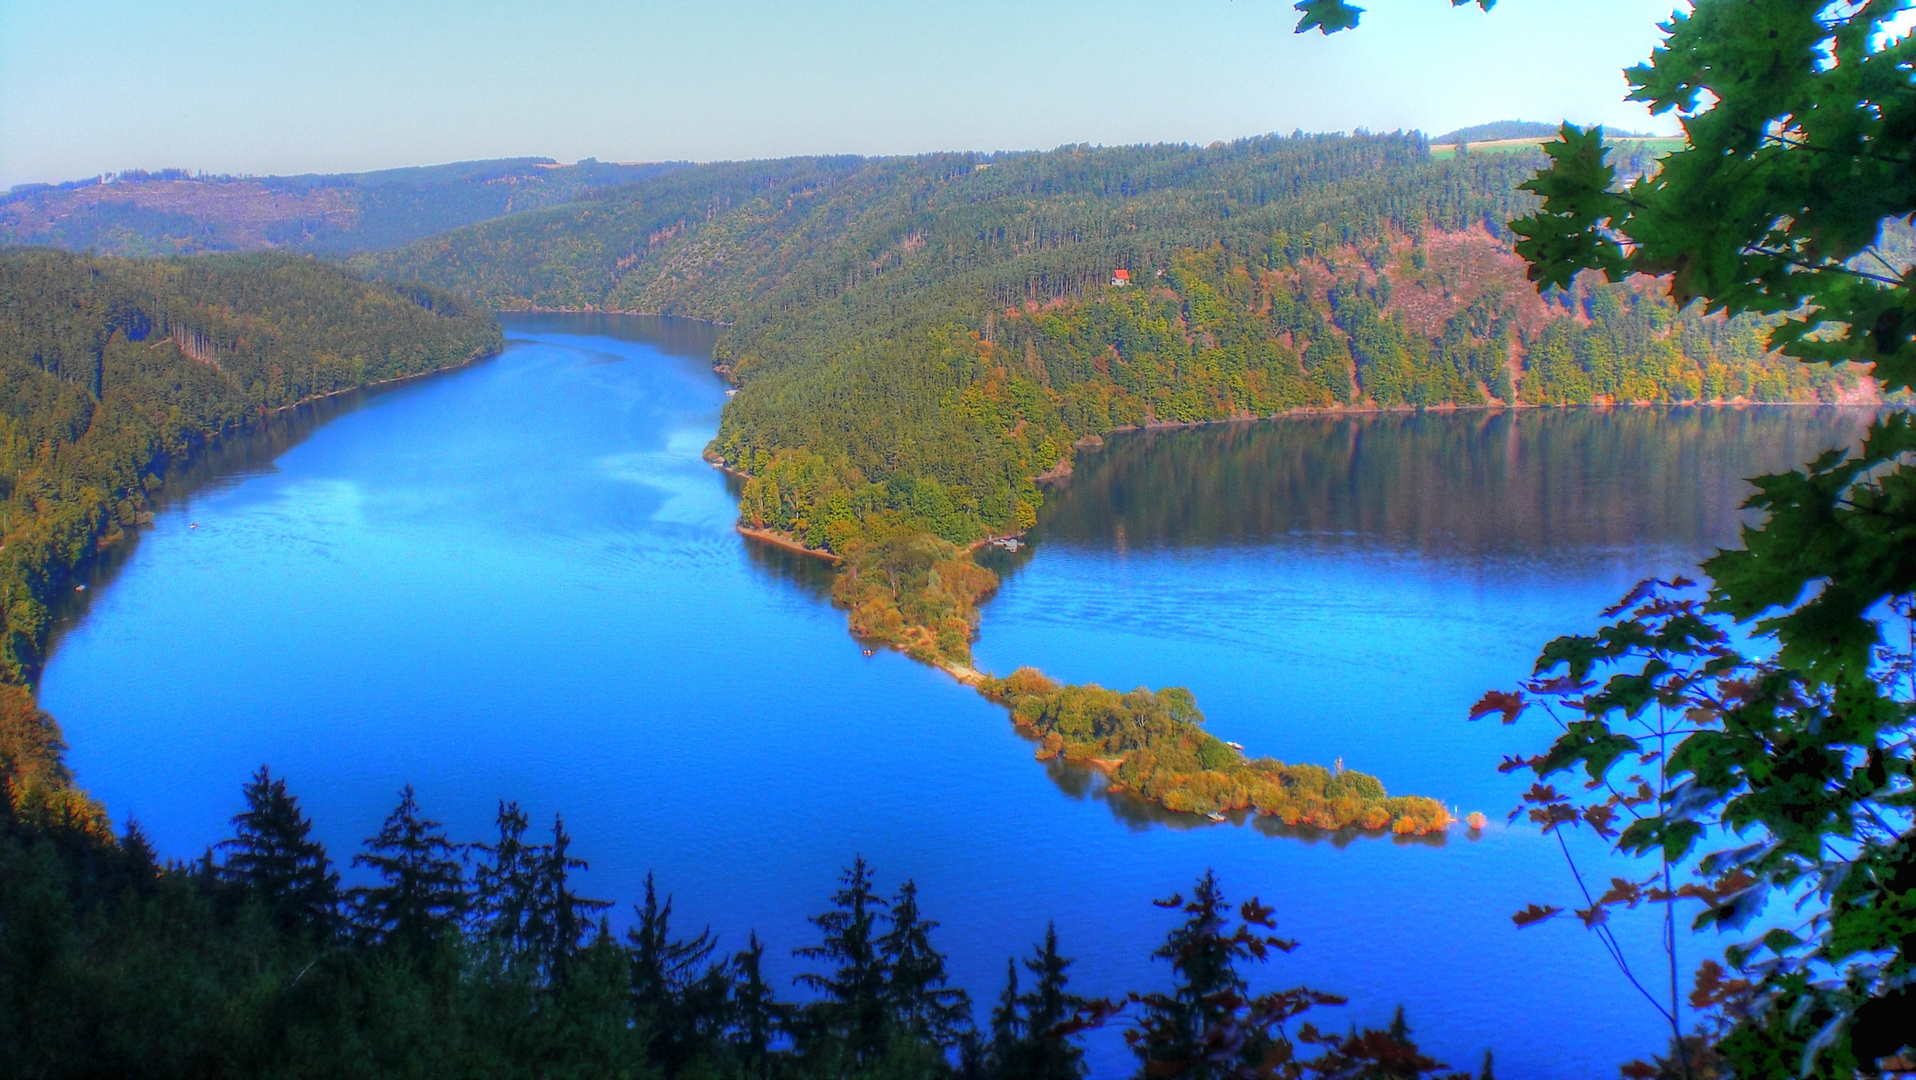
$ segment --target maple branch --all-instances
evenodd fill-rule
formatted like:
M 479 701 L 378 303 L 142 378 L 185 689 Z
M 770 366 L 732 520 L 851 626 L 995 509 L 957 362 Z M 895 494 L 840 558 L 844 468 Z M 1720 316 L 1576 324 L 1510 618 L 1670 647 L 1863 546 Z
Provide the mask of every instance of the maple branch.
M 1900 287 L 1904 284 L 1901 278 L 1891 278 L 1851 268 L 1841 263 L 1823 262 L 1819 263 L 1806 260 L 1787 251 L 1768 249 L 1753 245 L 1746 245 L 1740 250 L 1746 255 L 1777 258 L 1786 264 L 1799 267 L 1809 271 L 1843 274 L 1894 287 Z
M 1591 928 L 1595 931 L 1623 975 L 1667 1021 L 1673 1019 L 1657 998 L 1644 987 L 1631 970 L 1619 944 L 1607 925 L 1601 924 Z M 1581 892 L 1585 896 L 1587 904 L 1593 909 L 1597 906 L 1573 858 L 1569 852 L 1561 830 L 1553 830 L 1558 838 L 1561 849 Z

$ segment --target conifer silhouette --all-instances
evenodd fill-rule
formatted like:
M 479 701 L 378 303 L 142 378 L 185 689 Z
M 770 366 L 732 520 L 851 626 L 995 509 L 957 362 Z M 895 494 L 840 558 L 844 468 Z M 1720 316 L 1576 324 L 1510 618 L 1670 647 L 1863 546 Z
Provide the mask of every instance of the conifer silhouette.
M 312 824 L 287 789 L 284 778 L 274 778 L 263 764 L 243 790 L 248 808 L 233 819 L 237 835 L 222 845 L 229 853 L 220 870 L 221 877 L 260 898 L 281 928 L 320 938 L 334 936 L 339 926 L 339 880 L 321 844 L 310 838 Z
M 912 1039 L 928 1041 L 944 1049 L 956 1045 L 970 1021 L 970 1001 L 964 990 L 948 987 L 944 957 L 930 943 L 930 934 L 939 924 L 919 915 L 915 883 L 907 879 L 891 904 L 890 929 L 878 942 L 885 973 L 891 1021 Z
M 368 941 L 396 945 L 422 955 L 459 928 L 467 903 L 463 849 L 446 838 L 441 823 L 421 816 L 411 784 L 401 790 L 401 801 L 375 836 L 365 842 L 365 851 L 353 857 L 353 865 L 370 867 L 380 874 L 384 884 L 353 889 L 351 895 L 356 930 Z
M 887 903 L 872 890 L 872 871 L 861 856 L 842 875 L 843 887 L 832 895 L 833 909 L 810 919 L 824 934 L 822 944 L 794 950 L 797 957 L 828 962 L 831 970 L 823 973 L 810 972 L 799 975 L 796 981 L 821 993 L 822 999 L 806 1009 L 798 1033 L 801 1055 L 834 1058 L 856 1067 L 879 1059 L 889 1037 L 887 971 L 879 949 L 878 923 L 887 913 Z

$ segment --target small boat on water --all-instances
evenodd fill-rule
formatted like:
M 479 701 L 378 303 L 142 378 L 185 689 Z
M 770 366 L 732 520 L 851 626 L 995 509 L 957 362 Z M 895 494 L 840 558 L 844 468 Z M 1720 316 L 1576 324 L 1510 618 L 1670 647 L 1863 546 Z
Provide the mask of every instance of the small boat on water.
M 1228 820 L 1226 816 L 1222 813 L 1213 811 L 1206 814 L 1205 816 L 1214 822 L 1224 822 Z
M 194 522 L 189 524 L 189 529 L 197 529 L 201 526 L 196 522 Z
M 1244 746 L 1240 743 L 1228 741 L 1224 744 L 1228 747 L 1241 753 L 1245 750 Z

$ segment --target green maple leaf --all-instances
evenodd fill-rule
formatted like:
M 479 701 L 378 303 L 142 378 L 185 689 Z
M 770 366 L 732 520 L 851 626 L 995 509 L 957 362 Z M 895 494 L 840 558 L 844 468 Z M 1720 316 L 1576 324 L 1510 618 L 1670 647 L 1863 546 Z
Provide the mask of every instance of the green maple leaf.
M 1293 6 L 1301 15 L 1295 32 L 1301 34 L 1316 28 L 1326 35 L 1357 27 L 1363 10 L 1344 0 L 1300 0 Z M 1486 12 L 1494 7 L 1496 0 L 1449 0 L 1455 8 L 1474 3 Z
M 1356 27 L 1363 10 L 1352 5 L 1345 0 L 1301 0 L 1293 6 L 1301 14 L 1295 32 L 1301 34 L 1315 28 L 1326 35 Z

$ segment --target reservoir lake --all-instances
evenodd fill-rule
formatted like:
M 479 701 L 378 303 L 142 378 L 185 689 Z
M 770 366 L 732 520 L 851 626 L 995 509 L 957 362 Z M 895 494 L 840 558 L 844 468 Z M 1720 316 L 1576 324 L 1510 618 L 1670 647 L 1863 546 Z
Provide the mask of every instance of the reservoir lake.
M 1097 776 L 1036 760 L 1003 711 L 939 671 L 851 639 L 821 563 L 736 534 L 734 483 L 700 459 L 726 397 L 709 364 L 711 327 L 635 316 L 509 316 L 505 353 L 463 370 L 310 405 L 170 476 L 154 525 L 100 568 L 57 627 L 40 701 L 63 724 L 76 777 L 121 821 L 135 817 L 166 856 L 189 859 L 228 835 L 243 781 L 264 762 L 285 776 L 341 865 L 378 827 L 406 783 L 459 840 L 487 840 L 500 799 L 518 799 L 538 825 L 561 813 L 589 867 L 582 892 L 615 901 L 620 926 L 653 871 L 683 933 L 710 924 L 728 953 L 759 932 L 770 976 L 787 987 L 843 866 L 862 854 L 888 893 L 910 878 L 981 1024 L 1001 988 L 1006 956 L 1027 953 L 1054 920 L 1080 994 L 1166 987 L 1168 967 L 1148 957 L 1178 916 L 1150 905 L 1214 867 L 1230 899 L 1260 896 L 1300 947 L 1254 973 L 1254 987 L 1309 985 L 1351 1000 L 1311 1016 L 1320 1027 L 1383 1026 L 1400 1003 L 1426 1052 L 1474 1072 L 1490 1048 L 1504 1077 L 1613 1077 L 1620 1061 L 1660 1048 L 1668 1031 L 1574 920 L 1515 930 L 1508 915 L 1532 900 L 1564 903 L 1575 891 L 1556 840 L 1503 820 L 1525 783 L 1494 771 L 1502 754 L 1535 752 L 1550 736 L 1535 719 L 1511 728 L 1463 719 L 1483 690 L 1514 685 L 1549 638 L 1598 626 L 1598 612 L 1644 575 L 1679 573 L 1735 538 L 1747 476 L 1792 466 L 1860 434 L 1867 413 L 1797 408 L 1433 413 L 1310 418 L 1112 435 L 1049 500 L 1026 549 L 983 556 L 1006 580 L 984 614 L 977 664 L 998 674 L 1029 663 L 1066 682 L 1191 687 L 1217 736 L 1288 761 L 1343 764 L 1493 821 L 1489 830 L 1410 842 L 1365 835 L 1293 834 L 1262 819 L 1214 824 L 1105 793 Z M 1125 1076 L 1136 1068 L 1117 1030 L 1089 1041 L 1094 1077 Z M 1655 924 L 1642 916 L 1618 924 L 1635 964 L 1656 967 Z M 1588 835 L 1570 838 L 1587 870 L 1609 871 Z M 1685 965 L 1725 941 L 1684 937 Z

